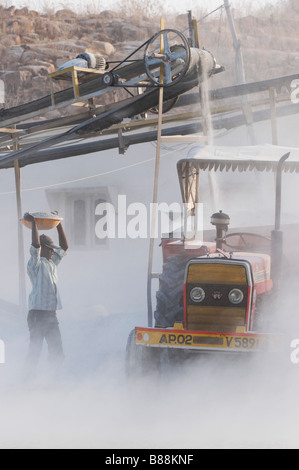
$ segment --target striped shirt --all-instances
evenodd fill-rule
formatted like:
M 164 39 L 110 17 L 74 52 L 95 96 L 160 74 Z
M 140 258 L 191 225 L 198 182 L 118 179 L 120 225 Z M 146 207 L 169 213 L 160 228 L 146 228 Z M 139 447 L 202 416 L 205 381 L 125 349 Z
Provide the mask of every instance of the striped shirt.
M 54 252 L 52 259 L 48 260 L 47 258 L 40 256 L 41 248 L 37 248 L 31 245 L 30 250 L 30 258 L 27 265 L 27 272 L 32 284 L 32 290 L 29 296 L 29 310 L 42 310 L 55 311 L 62 308 L 59 292 L 57 286 L 57 272 L 56 267 L 59 263 L 66 252 L 61 248 Z

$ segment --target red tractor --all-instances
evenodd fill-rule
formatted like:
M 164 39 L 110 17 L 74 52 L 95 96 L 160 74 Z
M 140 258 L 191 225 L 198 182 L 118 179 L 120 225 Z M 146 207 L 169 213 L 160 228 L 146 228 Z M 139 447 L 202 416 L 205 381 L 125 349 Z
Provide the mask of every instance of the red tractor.
M 128 375 L 132 376 L 158 369 L 166 357 L 167 362 L 200 353 L 248 353 L 281 350 L 283 343 L 283 335 L 266 332 L 262 328 L 265 301 L 274 296 L 280 285 L 282 274 L 282 233 L 280 226 L 281 177 L 283 169 L 292 171 L 292 162 L 286 163 L 289 153 L 278 160 L 249 157 L 251 158 L 228 159 L 219 157 L 215 159 L 197 158 L 180 160 L 177 165 L 183 200 L 186 204 L 191 200 L 196 204 L 196 190 L 198 183 L 199 170 L 220 168 L 228 170 L 232 166 L 243 171 L 246 168 L 260 170 L 267 169 L 267 165 L 276 171 L 276 205 L 274 230 L 267 236 L 258 233 L 240 232 L 228 234 L 229 216 L 220 211 L 212 216 L 211 223 L 217 228 L 213 241 L 203 242 L 192 240 L 176 239 L 172 237 L 162 240 L 163 260 L 163 270 L 159 278 L 159 288 L 156 294 L 155 325 L 152 327 L 152 315 L 149 310 L 148 327 L 136 327 L 129 336 L 126 353 L 126 366 Z

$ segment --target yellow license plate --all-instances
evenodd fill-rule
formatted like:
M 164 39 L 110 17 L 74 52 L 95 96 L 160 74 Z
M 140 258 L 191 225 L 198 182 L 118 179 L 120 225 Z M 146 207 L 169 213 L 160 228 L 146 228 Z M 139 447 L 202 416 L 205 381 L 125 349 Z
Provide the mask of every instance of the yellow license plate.
M 225 336 L 224 339 L 224 343 L 225 347 L 235 349 L 243 349 L 248 350 L 253 349 L 251 350 L 260 349 L 265 349 L 268 347 L 268 343 L 269 339 L 265 337 L 247 336 L 242 336 Z
M 242 351 L 268 350 L 279 347 L 281 341 L 280 337 L 269 335 L 248 334 L 202 333 L 197 333 L 181 330 L 177 331 L 171 330 L 146 329 L 136 328 L 135 340 L 136 344 L 160 347 L 172 347 L 198 349 L 220 349 Z

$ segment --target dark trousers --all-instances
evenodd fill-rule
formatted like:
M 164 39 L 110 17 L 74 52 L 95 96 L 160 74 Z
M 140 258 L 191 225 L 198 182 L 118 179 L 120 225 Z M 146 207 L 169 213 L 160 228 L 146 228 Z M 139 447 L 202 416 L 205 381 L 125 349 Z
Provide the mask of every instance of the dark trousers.
M 29 310 L 27 321 L 30 334 L 30 339 L 29 350 L 27 358 L 27 365 L 30 370 L 34 372 L 38 363 L 41 353 L 44 339 L 46 340 L 48 347 L 50 365 L 54 368 L 58 367 L 63 362 L 64 358 L 63 349 L 59 325 L 55 311 L 35 310 Z

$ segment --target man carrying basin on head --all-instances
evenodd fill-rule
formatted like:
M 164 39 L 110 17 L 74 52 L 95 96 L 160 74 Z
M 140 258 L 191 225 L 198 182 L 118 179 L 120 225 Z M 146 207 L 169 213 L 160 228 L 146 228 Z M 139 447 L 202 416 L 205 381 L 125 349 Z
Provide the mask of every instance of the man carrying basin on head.
M 54 245 L 53 241 L 49 236 L 39 233 L 36 221 L 32 214 L 26 212 L 24 219 L 32 223 L 32 244 L 30 248 L 30 258 L 27 265 L 27 272 L 32 284 L 32 290 L 29 296 L 29 311 L 27 320 L 30 334 L 29 352 L 27 358 L 27 365 L 33 372 L 38 362 L 42 349 L 44 338 L 48 345 L 49 355 L 49 359 L 51 366 L 55 367 L 60 365 L 64 358 L 62 343 L 58 320 L 57 319 L 56 310 L 62 308 L 60 297 L 57 285 L 57 266 L 65 254 L 68 248 L 67 239 L 60 221 L 57 227 L 59 242 L 59 246 Z

